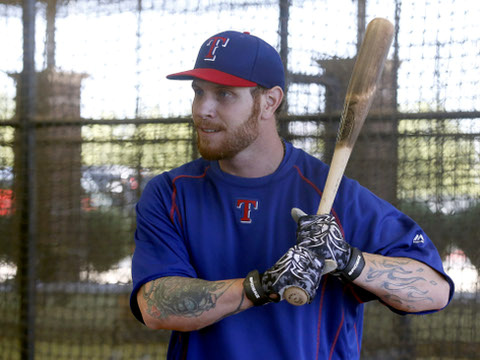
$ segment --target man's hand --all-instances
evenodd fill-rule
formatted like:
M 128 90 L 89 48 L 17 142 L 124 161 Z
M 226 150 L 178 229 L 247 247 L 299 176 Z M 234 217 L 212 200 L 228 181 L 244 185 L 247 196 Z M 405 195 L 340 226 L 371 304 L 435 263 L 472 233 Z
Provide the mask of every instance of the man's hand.
M 333 216 L 329 214 L 319 215 L 307 215 L 301 209 L 294 208 L 292 211 L 292 216 L 298 224 L 297 231 L 297 245 L 309 249 L 327 261 L 334 261 L 337 267 L 331 270 L 333 275 L 341 275 L 345 280 L 352 281 L 359 276 L 365 264 L 363 256 L 360 250 L 349 245 L 345 240 L 338 224 Z
M 261 275 L 257 270 L 251 271 L 247 276 L 244 282 L 244 287 L 246 295 L 255 305 L 262 305 L 271 302 L 277 302 L 284 299 L 283 295 L 286 289 L 293 286 L 301 288 L 308 294 L 309 302 L 313 300 L 320 282 L 324 264 L 324 259 L 308 249 L 296 245 L 291 248 L 278 260 L 276 264 Z

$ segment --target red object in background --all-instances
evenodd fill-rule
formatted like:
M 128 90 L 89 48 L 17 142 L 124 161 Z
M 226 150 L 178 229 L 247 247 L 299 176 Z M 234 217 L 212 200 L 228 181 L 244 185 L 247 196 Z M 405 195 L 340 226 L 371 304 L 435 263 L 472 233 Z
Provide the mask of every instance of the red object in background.
M 138 187 L 138 183 L 136 179 L 134 177 L 130 177 L 129 181 L 130 185 L 130 187 L 132 190 L 136 190 Z
M 94 207 L 91 205 L 91 201 L 90 197 L 85 197 L 81 199 L 81 206 L 82 210 L 87 212 L 89 211 L 96 210 L 96 207 Z
M 14 212 L 14 200 L 13 191 L 9 189 L 0 189 L 0 216 L 8 216 L 13 214 Z

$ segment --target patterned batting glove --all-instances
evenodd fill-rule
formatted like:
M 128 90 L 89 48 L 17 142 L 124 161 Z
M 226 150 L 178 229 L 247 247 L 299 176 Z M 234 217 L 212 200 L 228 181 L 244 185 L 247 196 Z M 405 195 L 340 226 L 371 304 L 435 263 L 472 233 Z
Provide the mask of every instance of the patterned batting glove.
M 310 303 L 314 298 L 321 279 L 321 276 L 324 265 L 324 260 L 313 252 L 305 248 L 295 245 L 286 252 L 275 264 L 262 275 L 256 270 L 251 271 L 247 276 L 243 283 L 246 295 L 256 306 L 265 304 L 271 302 L 278 302 L 284 299 L 283 295 L 286 289 L 293 286 L 304 289 L 308 296 L 308 303 Z
M 300 209 L 294 208 L 292 211 L 292 216 L 296 221 L 298 225 L 297 230 L 297 245 L 309 249 L 325 259 L 334 261 L 337 267 L 329 270 L 332 274 L 341 276 L 345 280 L 352 281 L 359 276 L 365 265 L 365 263 L 361 250 L 351 246 L 345 241 L 339 226 L 334 217 L 330 214 L 320 215 L 307 215 Z

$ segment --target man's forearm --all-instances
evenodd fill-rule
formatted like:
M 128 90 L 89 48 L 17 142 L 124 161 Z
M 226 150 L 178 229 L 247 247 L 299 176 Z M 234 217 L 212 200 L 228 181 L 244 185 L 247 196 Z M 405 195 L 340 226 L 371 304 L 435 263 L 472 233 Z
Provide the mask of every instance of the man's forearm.
M 448 283 L 442 275 L 425 264 L 421 262 L 407 258 L 396 258 L 364 253 L 365 263 L 365 267 L 361 274 L 353 283 L 364 288 L 378 296 L 382 301 L 399 310 L 410 312 L 416 312 L 440 309 L 447 305 L 449 293 L 449 287 Z
M 252 306 L 252 304 L 245 296 L 242 283 L 244 279 L 236 279 L 220 281 L 208 281 L 194 278 L 176 277 L 164 277 L 152 281 L 144 285 L 137 294 L 137 299 L 146 325 L 151 328 L 187 331 L 197 330 L 214 323 L 228 316 L 235 314 Z

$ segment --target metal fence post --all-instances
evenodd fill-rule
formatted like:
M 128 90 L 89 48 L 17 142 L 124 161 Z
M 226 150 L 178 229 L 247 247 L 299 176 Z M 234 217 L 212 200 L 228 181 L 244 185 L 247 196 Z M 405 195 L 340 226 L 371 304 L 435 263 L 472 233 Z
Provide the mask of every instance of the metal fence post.
M 35 345 L 35 297 L 36 219 L 35 149 L 35 124 L 33 123 L 35 115 L 36 94 L 35 53 L 35 0 L 26 0 L 22 2 L 23 42 L 23 70 L 20 77 L 20 105 L 18 112 L 19 127 L 21 134 L 19 138 L 23 149 L 20 162 L 22 171 L 18 175 L 21 186 L 17 188 L 20 193 L 16 193 L 21 202 L 18 202 L 20 223 L 19 229 L 20 249 L 18 268 L 18 275 L 20 299 L 20 324 L 21 360 L 34 359 Z
M 286 114 L 288 110 L 288 89 L 290 80 L 290 76 L 288 68 L 288 55 L 289 51 L 288 46 L 288 28 L 290 7 L 291 5 L 290 0 L 279 0 L 279 28 L 280 46 L 279 53 L 281 58 L 284 65 L 285 77 L 284 102 L 283 108 L 282 112 Z M 288 121 L 281 120 L 278 124 L 280 136 L 289 140 L 289 130 Z

